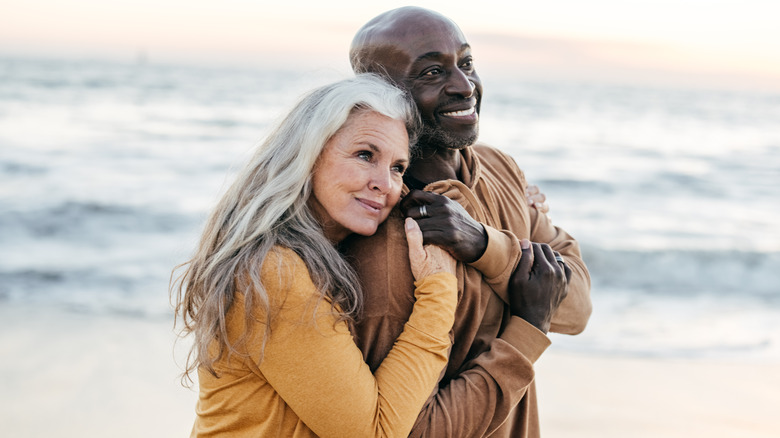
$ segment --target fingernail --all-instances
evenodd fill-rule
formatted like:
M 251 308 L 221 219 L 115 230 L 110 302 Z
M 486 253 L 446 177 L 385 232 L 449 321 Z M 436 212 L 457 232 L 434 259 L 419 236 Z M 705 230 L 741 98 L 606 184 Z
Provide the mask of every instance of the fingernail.
M 521 242 L 521 248 L 524 249 L 529 249 L 530 247 L 530 241 L 526 239 L 522 239 Z
M 406 218 L 405 222 L 405 226 L 406 230 L 412 230 L 414 227 L 412 218 Z

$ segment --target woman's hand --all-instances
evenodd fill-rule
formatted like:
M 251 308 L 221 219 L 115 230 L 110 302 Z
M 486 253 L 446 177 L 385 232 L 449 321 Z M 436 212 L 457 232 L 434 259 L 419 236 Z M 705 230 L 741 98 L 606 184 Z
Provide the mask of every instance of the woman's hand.
M 405 220 L 405 228 L 409 251 L 409 257 L 414 278 L 418 281 L 427 276 L 441 272 L 447 272 L 455 274 L 456 260 L 446 251 L 440 247 L 435 245 L 427 245 L 423 246 L 423 236 L 421 231 L 415 220 L 407 217 Z
M 549 212 L 550 208 L 546 201 L 546 197 L 544 193 L 540 189 L 537 185 L 528 185 L 526 188 L 526 195 L 527 201 L 529 206 L 535 208 L 540 212 L 545 214 Z

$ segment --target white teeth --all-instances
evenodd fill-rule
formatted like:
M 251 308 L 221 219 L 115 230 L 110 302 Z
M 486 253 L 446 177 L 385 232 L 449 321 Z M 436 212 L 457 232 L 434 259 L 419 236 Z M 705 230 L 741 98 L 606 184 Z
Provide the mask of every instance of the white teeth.
M 472 107 L 470 109 L 464 110 L 451 112 L 443 113 L 443 115 L 448 116 L 460 117 L 461 116 L 466 116 L 470 115 L 474 113 L 475 109 L 476 108 Z

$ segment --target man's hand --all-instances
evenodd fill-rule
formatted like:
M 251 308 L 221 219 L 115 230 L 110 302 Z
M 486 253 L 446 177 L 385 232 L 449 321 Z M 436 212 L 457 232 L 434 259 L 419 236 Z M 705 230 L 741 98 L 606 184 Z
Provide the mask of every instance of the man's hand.
M 522 318 L 546 334 L 549 330 L 552 316 L 568 293 L 568 282 L 571 277 L 571 270 L 563 261 L 555 260 L 561 256 L 553 251 L 548 244 L 540 243 L 531 243 L 526 238 L 521 241 L 522 254 L 520 262 L 510 278 L 509 283 L 510 310 L 512 314 Z
M 473 262 L 481 257 L 487 247 L 487 235 L 483 226 L 471 217 L 465 209 L 458 203 L 444 196 L 434 193 L 417 190 L 412 190 L 401 202 L 400 207 L 404 214 L 416 220 L 423 234 L 424 244 L 433 244 L 441 246 L 453 255 L 457 260 L 467 263 Z
M 547 214 L 550 210 L 549 206 L 546 202 L 546 198 L 545 194 L 541 192 L 540 188 L 536 185 L 528 185 L 526 188 L 526 198 L 529 206 L 536 208 L 539 212 Z

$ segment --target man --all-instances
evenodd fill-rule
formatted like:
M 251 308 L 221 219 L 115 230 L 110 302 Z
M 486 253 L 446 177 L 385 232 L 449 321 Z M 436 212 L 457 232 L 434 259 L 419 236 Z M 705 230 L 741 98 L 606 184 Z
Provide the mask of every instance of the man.
M 424 125 L 418 152 L 404 179 L 410 190 L 399 209 L 418 221 L 427 242 L 444 246 L 459 260 L 458 269 L 460 300 L 452 333 L 454 343 L 439 385 L 421 413 L 412 432 L 412 436 L 469 436 L 534 437 L 540 434 L 534 382 L 533 364 L 549 344 L 547 330 L 575 335 L 583 330 L 591 313 L 589 293 L 590 281 L 576 241 L 524 201 L 526 180 L 512 158 L 486 145 L 476 144 L 482 89 L 481 82 L 474 68 L 471 49 L 457 25 L 439 13 L 415 7 L 406 7 L 383 13 L 358 30 L 349 55 L 355 72 L 378 72 L 409 91 L 418 106 Z M 413 304 L 413 279 L 404 256 L 406 251 L 400 210 L 371 237 L 348 240 L 343 251 L 354 263 L 363 283 L 366 302 L 362 317 L 355 328 L 355 340 L 373 370 L 381 363 L 407 320 Z

